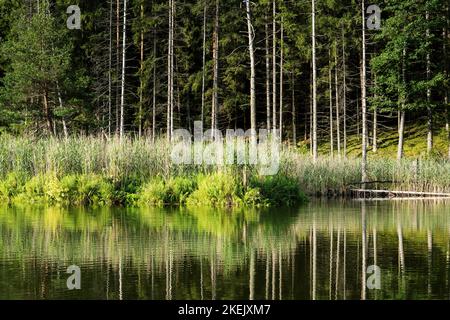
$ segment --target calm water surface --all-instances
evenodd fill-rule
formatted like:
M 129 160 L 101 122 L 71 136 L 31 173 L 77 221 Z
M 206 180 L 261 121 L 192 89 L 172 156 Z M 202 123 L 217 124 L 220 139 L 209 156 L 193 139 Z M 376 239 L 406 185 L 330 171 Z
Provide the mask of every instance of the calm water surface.
M 282 299 L 448 299 L 450 295 L 450 202 L 436 201 L 391 201 L 369 202 L 348 201 L 344 202 L 314 202 L 296 209 L 273 209 L 265 211 L 222 212 L 211 210 L 115 209 L 13 208 L 0 208 L 0 299 Z M 78 265 L 81 269 L 81 290 L 68 291 L 66 268 L 71 265 Z M 364 280 L 371 276 L 365 272 L 370 265 L 378 265 L 381 271 L 381 290 L 366 289 Z

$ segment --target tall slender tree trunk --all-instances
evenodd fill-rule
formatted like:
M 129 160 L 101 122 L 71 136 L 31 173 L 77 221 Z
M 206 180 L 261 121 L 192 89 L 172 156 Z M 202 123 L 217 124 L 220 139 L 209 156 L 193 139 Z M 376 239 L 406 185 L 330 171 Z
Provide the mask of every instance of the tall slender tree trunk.
M 281 18 L 280 29 L 280 81 L 280 95 L 279 100 L 280 98 L 279 105 L 279 127 L 280 141 L 282 140 L 283 132 L 283 93 L 284 85 L 283 87 L 284 78 L 283 80 L 284 74 L 284 47 L 283 49 L 284 43 L 284 32 L 283 17 Z
M 308 117 L 304 117 L 307 118 L 309 118 L 309 130 L 310 150 L 310 154 L 312 158 L 314 153 L 313 150 L 313 140 L 312 142 L 313 136 L 313 85 L 312 87 L 313 77 L 311 72 L 310 81 L 310 90 L 309 113 Z M 310 67 L 311 69 L 312 71 L 312 62 Z
M 213 88 L 212 109 L 212 129 L 218 129 L 218 84 L 219 62 L 219 0 L 215 0 L 215 20 L 214 24 L 213 45 Z
M 344 28 L 342 25 L 342 48 L 343 70 L 343 95 L 342 99 L 343 121 L 343 151 L 344 159 L 347 155 L 347 86 L 346 59 L 346 54 L 345 41 Z
M 113 2 L 114 1 L 110 0 L 110 10 L 109 31 L 109 58 L 108 62 L 109 66 L 108 71 L 108 134 L 109 138 L 111 136 L 112 126 L 112 44 L 113 12 Z
M 296 114 L 295 95 L 295 78 L 294 73 L 293 71 L 291 75 L 292 77 L 292 90 L 291 88 L 292 94 L 292 99 L 291 97 L 292 103 L 292 128 L 293 140 L 294 148 L 297 144 L 297 140 L 296 123 Z
M 363 188 L 365 188 L 365 182 L 367 182 L 367 112 L 366 89 L 366 48 L 365 15 L 365 1 L 363 0 L 362 3 L 362 58 L 361 79 L 361 92 L 362 114 L 362 155 L 361 164 Z
M 377 108 L 375 107 L 373 111 L 373 141 L 372 150 L 375 154 L 377 151 L 377 146 L 378 148 L 377 142 L 378 138 L 377 133 L 378 128 L 377 130 L 378 123 L 377 120 Z
M 431 106 L 431 90 L 428 86 L 426 96 L 427 94 L 427 111 L 428 115 L 427 132 L 428 130 L 427 139 L 427 154 L 431 153 L 433 146 L 433 114 Z M 429 47 L 426 57 L 426 69 L 427 81 L 430 81 L 431 75 L 431 60 L 429 51 L 430 49 Z M 430 34 L 430 30 L 427 25 L 426 34 L 427 41 L 429 44 Z M 429 22 L 429 13 L 427 10 L 426 15 L 426 19 L 428 25 Z M 426 85 L 429 86 L 429 83 Z
M 174 120 L 175 98 L 175 86 L 174 82 L 175 76 L 175 49 L 174 42 L 175 24 L 176 4 L 176 0 L 172 0 L 172 5 L 171 26 L 172 24 L 171 33 L 172 33 L 171 38 L 171 82 L 170 86 L 171 90 L 171 100 L 170 123 L 170 135 L 172 139 L 174 128 Z M 178 106 L 178 112 L 179 110 L 179 104 Z
M 332 71 L 331 54 L 331 50 L 329 50 L 329 111 L 330 131 L 330 154 L 332 158 L 334 155 L 334 139 L 333 112 L 333 102 Z
M 318 156 L 317 133 L 317 81 L 316 58 L 316 42 L 315 19 L 315 0 L 312 0 L 312 72 L 313 76 L 312 83 L 313 87 L 312 98 L 312 141 L 313 159 L 316 163 Z
M 372 150 L 375 154 L 377 151 L 378 145 L 378 141 L 377 133 L 378 129 L 377 114 L 377 109 L 378 108 L 374 107 L 373 114 L 373 141 Z M 376 76 L 374 81 L 376 87 Z M 376 94 L 375 92 L 375 96 L 376 98 Z
M 58 79 L 57 81 L 56 79 L 57 96 L 58 96 L 59 105 L 60 109 L 63 109 L 63 104 L 61 92 Z M 68 137 L 68 131 L 66 123 L 64 116 L 62 118 L 63 129 L 64 135 L 67 140 Z
M 127 12 L 127 0 L 124 0 L 123 24 L 122 49 L 122 67 L 121 88 L 121 92 L 120 115 L 120 139 L 122 139 L 124 135 L 124 115 L 125 109 L 124 111 L 125 99 L 125 82 L 126 60 L 126 34 Z
M 154 34 L 153 41 L 153 57 L 154 61 L 153 66 L 153 83 L 152 102 L 152 141 L 155 142 L 156 134 L 156 65 L 157 67 L 156 60 L 156 31 L 154 28 L 153 33 Z
M 400 102 L 399 118 L 398 127 L 398 136 L 399 136 L 398 140 L 397 157 L 397 161 L 401 161 L 401 160 L 403 156 L 404 134 L 405 116 L 405 105 L 406 101 L 405 93 L 403 92 L 401 93 Z M 406 67 L 405 63 L 406 53 L 406 49 L 404 46 L 402 54 L 402 79 L 403 85 L 405 88 L 406 78 Z
M 254 47 L 254 32 L 251 19 L 251 15 L 250 0 L 245 0 L 246 6 L 246 13 L 248 33 L 249 48 L 250 64 L 251 69 L 250 82 L 250 109 L 251 119 L 252 143 L 256 143 L 256 103 L 255 82 L 256 72 L 255 68 Z
M 277 30 L 276 25 L 276 1 L 274 0 L 272 2 L 273 7 L 272 16 L 272 44 L 272 103 L 273 113 L 272 118 L 273 124 L 272 126 L 275 133 L 277 126 L 277 118 L 276 113 L 277 103 L 276 98 L 277 100 L 277 88 L 276 90 L 277 82 L 277 74 L 276 61 L 277 63 L 276 54 L 276 34 Z
M 141 2 L 140 11 L 141 26 L 140 35 L 140 79 L 139 100 L 139 111 L 138 126 L 139 124 L 138 133 L 140 138 L 142 135 L 142 129 L 143 107 L 143 100 L 144 82 L 143 78 L 144 54 L 144 30 L 143 26 L 144 14 L 144 6 L 143 2 Z
M 336 128 L 337 148 L 338 156 L 340 159 L 341 155 L 341 144 L 340 115 L 339 93 L 338 68 L 338 59 L 337 42 L 335 42 L 335 94 L 336 122 Z
M 167 138 L 170 142 L 172 138 L 173 111 L 174 107 L 173 106 L 174 102 L 173 75 L 174 77 L 173 52 L 174 48 L 173 47 L 174 25 L 173 26 L 174 18 L 173 20 L 174 12 L 174 0 L 169 0 L 169 30 L 168 53 L 168 77 L 167 112 Z
M 266 77 L 266 84 L 265 82 L 266 90 L 266 120 L 267 124 L 266 124 L 268 132 L 271 128 L 271 106 L 270 85 L 270 62 L 269 41 L 269 31 L 268 18 L 266 14 L 265 33 L 265 55 Z
M 446 23 L 444 28 L 444 32 L 443 36 L 444 36 L 443 46 L 445 71 L 445 75 L 448 80 L 449 74 L 449 70 L 448 51 L 447 53 L 448 47 L 447 47 L 449 40 L 449 36 L 448 31 L 450 16 L 450 10 L 448 5 L 447 4 L 446 11 Z M 450 110 L 449 91 L 448 86 L 445 92 L 444 102 L 446 106 L 446 128 L 448 147 L 448 158 L 450 161 Z
M 120 72 L 121 57 L 120 52 L 120 0 L 117 0 L 116 3 L 116 71 L 115 88 L 116 92 L 115 118 L 116 135 L 119 135 L 120 129 L 120 114 L 119 116 L 120 97 L 119 90 Z
M 398 139 L 397 159 L 399 161 L 402 159 L 403 155 L 404 135 L 405 115 L 405 111 L 403 110 L 401 110 L 399 114 L 400 114 L 400 119 L 398 131 L 399 138 Z
M 51 112 L 48 99 L 48 91 L 46 90 L 44 90 L 43 96 L 43 100 L 44 116 L 45 116 L 48 133 L 51 135 L 53 135 L 53 134 L 52 113 Z
M 201 100 L 202 98 L 201 105 L 201 122 L 203 126 L 204 120 L 205 98 L 205 75 L 206 69 L 205 71 L 206 65 L 206 17 L 207 9 L 206 2 L 204 6 L 203 17 L 203 37 L 202 58 L 202 95 Z

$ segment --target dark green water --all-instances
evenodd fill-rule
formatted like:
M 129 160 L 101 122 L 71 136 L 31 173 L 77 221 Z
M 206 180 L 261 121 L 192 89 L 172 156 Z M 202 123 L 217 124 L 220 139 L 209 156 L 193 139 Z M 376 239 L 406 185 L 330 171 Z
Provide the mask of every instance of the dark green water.
M 0 208 L 0 299 L 281 299 L 403 299 L 407 298 L 428 299 L 448 299 L 450 295 L 450 202 L 434 201 L 397 201 L 365 202 L 350 201 L 346 202 L 313 202 L 295 210 L 274 209 L 266 211 L 220 212 L 212 210 L 112 209 Z M 379 266 L 381 273 L 381 290 L 366 289 L 364 280 L 370 276 L 365 272 L 370 264 Z M 65 283 L 70 275 L 65 272 L 69 265 L 78 265 L 81 270 L 81 290 L 68 290 Z

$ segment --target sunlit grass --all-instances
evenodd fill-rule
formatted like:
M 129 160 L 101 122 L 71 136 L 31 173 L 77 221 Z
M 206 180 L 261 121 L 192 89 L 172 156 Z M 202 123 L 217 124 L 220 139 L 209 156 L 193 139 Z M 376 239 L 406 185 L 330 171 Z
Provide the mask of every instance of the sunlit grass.
M 297 189 L 309 195 L 344 195 L 351 188 L 359 188 L 361 180 L 361 166 L 359 158 L 351 152 L 346 158 L 322 153 L 316 163 L 300 149 L 284 146 L 281 151 L 280 170 L 274 178 L 258 176 L 258 171 L 250 166 L 226 165 L 221 166 L 205 165 L 177 165 L 171 161 L 171 148 L 165 139 L 139 139 L 125 138 L 122 142 L 116 138 L 108 140 L 103 137 L 71 137 L 67 139 L 0 136 L 0 198 L 35 198 L 43 201 L 83 204 L 129 204 L 139 202 L 150 205 L 173 204 L 180 205 L 196 203 L 207 206 L 222 206 L 247 204 L 252 206 L 293 204 L 289 196 L 297 197 Z M 371 188 L 437 192 L 450 192 L 450 162 L 443 157 L 407 157 L 399 163 L 392 157 L 384 156 L 381 146 L 378 155 L 369 154 L 368 173 Z M 384 138 L 380 138 L 380 146 L 383 145 Z

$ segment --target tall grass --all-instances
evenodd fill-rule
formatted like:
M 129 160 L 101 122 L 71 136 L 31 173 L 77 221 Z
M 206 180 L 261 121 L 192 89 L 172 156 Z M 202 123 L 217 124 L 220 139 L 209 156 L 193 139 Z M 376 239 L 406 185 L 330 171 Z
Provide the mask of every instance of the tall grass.
M 310 194 L 344 194 L 348 189 L 361 187 L 361 163 L 359 158 L 342 158 L 320 157 L 314 164 L 310 156 L 298 153 L 293 149 L 285 148 L 283 151 L 280 172 L 293 178 L 298 182 L 301 189 Z M 369 183 L 368 188 L 377 189 L 384 188 L 392 190 L 401 190 L 427 192 L 445 192 L 450 193 L 450 162 L 443 159 L 405 159 L 399 162 L 395 159 L 383 157 L 371 157 L 368 161 L 368 177 Z

